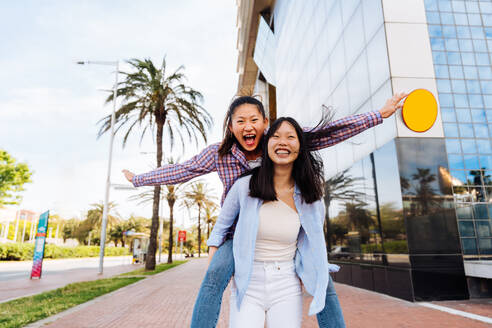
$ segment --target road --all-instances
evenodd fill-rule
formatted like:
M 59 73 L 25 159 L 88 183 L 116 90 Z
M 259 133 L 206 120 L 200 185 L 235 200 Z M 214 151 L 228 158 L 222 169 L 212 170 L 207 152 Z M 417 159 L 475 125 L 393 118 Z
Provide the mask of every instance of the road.
M 99 258 L 78 258 L 76 259 L 45 259 L 43 262 L 43 269 L 42 273 L 43 277 L 53 275 L 65 273 L 70 270 L 89 269 L 99 268 Z M 32 261 L 11 261 L 9 262 L 0 262 L 0 281 L 5 281 L 14 280 L 22 278 L 29 278 L 32 266 Z M 104 268 L 131 264 L 132 258 L 131 256 L 124 256 L 120 257 L 105 257 L 104 262 Z

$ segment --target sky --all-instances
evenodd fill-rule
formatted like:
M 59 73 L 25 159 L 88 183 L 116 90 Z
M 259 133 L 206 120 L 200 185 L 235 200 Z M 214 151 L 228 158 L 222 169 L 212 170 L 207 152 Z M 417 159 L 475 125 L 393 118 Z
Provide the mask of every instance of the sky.
M 2 2 L 0 8 L 0 146 L 19 161 L 27 163 L 33 172 L 32 183 L 27 184 L 20 207 L 39 212 L 49 210 L 66 218 L 80 217 L 90 208 L 90 204 L 103 202 L 109 153 L 109 134 L 97 139 L 99 120 L 110 113 L 112 106 L 104 104 L 108 89 L 112 89 L 115 74 L 113 66 L 75 65 L 75 61 L 88 60 L 120 61 L 120 70 L 129 71 L 125 60 L 150 58 L 159 67 L 164 56 L 171 71 L 183 64 L 188 85 L 204 94 L 204 106 L 214 118 L 214 124 L 209 133 L 208 143 L 219 142 L 222 136 L 221 125 L 228 106 L 237 89 L 236 10 L 235 1 L 227 0 L 202 1 L 198 0 L 167 1 L 32 1 Z M 123 149 L 121 136 L 117 135 L 114 143 L 111 182 L 118 185 L 126 183 L 120 170 L 127 169 L 136 173 L 146 172 L 155 167 L 155 145 L 149 134 L 140 143 L 138 130 Z M 151 205 L 140 205 L 127 198 L 143 190 L 111 190 L 110 200 L 117 203 L 117 211 L 124 219 L 132 215 L 151 217 Z M 164 150 L 164 157 L 187 159 L 207 145 L 203 142 L 183 150 L 178 147 L 171 152 L 167 146 Z M 222 192 L 222 186 L 216 174 L 209 174 L 205 180 L 219 199 Z M 177 214 L 177 224 L 186 223 L 187 213 L 181 208 Z

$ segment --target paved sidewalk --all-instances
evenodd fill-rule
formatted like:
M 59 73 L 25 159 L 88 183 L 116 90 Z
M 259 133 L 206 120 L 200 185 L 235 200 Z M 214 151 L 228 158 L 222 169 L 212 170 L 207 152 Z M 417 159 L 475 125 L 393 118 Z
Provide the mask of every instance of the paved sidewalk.
M 77 308 L 70 310 L 48 326 L 52 328 L 59 327 L 67 328 L 98 327 L 116 328 L 137 327 L 189 327 L 193 306 L 198 289 L 206 267 L 206 259 L 197 259 L 146 279 L 138 283 L 121 289 L 106 297 L 102 297 Z M 372 292 L 341 284 L 335 284 L 343 310 L 348 327 L 381 328 L 406 327 L 404 328 L 421 327 L 432 328 L 437 327 L 456 328 L 460 327 L 474 328 L 491 326 L 484 323 L 420 306 L 415 303 L 408 302 Z M 225 328 L 228 324 L 229 291 L 226 291 L 218 326 Z M 304 316 L 303 327 L 317 327 L 316 318 Z M 305 300 L 304 313 L 306 313 L 311 298 L 306 296 Z M 29 327 L 42 326 L 38 323 Z

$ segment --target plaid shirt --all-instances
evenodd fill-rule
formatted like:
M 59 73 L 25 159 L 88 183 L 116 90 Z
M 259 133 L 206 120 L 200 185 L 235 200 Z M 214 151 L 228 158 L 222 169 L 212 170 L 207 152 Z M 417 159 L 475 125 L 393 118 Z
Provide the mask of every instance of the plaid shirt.
M 135 187 L 157 185 L 170 185 L 185 182 L 193 178 L 212 172 L 216 171 L 224 186 L 224 190 L 221 201 L 222 204 L 227 194 L 234 183 L 242 174 L 250 170 L 246 157 L 237 144 L 233 145 L 230 153 L 220 158 L 218 152 L 221 143 L 217 143 L 209 146 L 187 161 L 179 164 L 166 165 L 148 173 L 137 175 L 133 178 L 132 182 Z M 383 121 L 380 113 L 376 111 L 346 117 L 335 121 L 328 124 L 327 128 L 335 127 L 335 129 L 329 136 L 320 138 L 317 142 L 317 150 L 332 146 L 362 132 L 367 129 L 379 124 Z

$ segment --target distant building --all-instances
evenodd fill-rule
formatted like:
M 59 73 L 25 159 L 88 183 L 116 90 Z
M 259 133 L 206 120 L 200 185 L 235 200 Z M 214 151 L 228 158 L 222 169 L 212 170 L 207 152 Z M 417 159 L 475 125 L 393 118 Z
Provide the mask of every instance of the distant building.
M 492 2 L 483 0 L 454 1 L 448 0 L 326 0 L 313 1 L 292 0 L 238 1 L 238 56 L 239 90 L 250 89 L 261 95 L 272 120 L 278 116 L 293 116 L 305 126 L 312 126 L 320 117 L 321 105 L 333 106 L 336 118 L 379 109 L 394 92 L 424 88 L 428 90 L 439 100 L 438 118 L 431 129 L 422 133 L 413 132 L 404 124 L 400 113 L 385 120 L 383 124 L 343 143 L 322 151 L 327 179 L 346 169 L 351 176 L 359 178 L 357 190 L 365 194 L 347 205 L 333 204 L 329 210 L 334 217 L 330 221 L 331 246 L 336 246 L 330 255 L 331 261 L 340 263 L 343 269 L 333 277 L 337 281 L 410 300 L 459 299 L 492 296 L 492 68 Z

